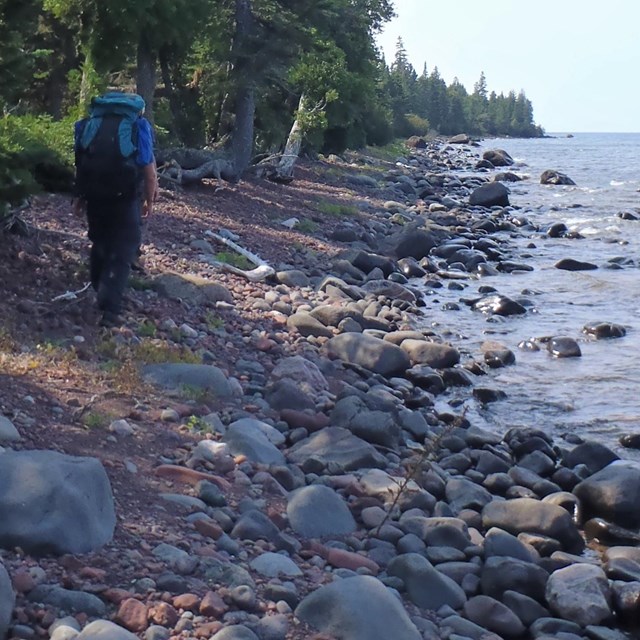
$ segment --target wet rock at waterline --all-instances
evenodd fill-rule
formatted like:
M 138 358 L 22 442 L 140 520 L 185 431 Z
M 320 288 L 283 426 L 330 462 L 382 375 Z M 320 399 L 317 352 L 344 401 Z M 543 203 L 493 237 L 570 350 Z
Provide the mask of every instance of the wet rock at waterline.
M 482 387 L 477 387 L 473 389 L 473 396 L 482 404 L 487 404 L 501 400 L 507 398 L 507 393 L 501 390 Z
M 347 363 L 356 364 L 376 373 L 389 376 L 404 373 L 411 365 L 409 357 L 401 348 L 386 341 L 366 335 L 349 333 L 337 336 L 329 340 L 326 344 L 327 355 L 331 358 L 337 358 Z
M 552 337 L 547 343 L 547 350 L 554 358 L 566 358 L 581 357 L 582 353 L 578 343 L 573 338 L 567 337 Z
M 505 296 L 497 295 L 492 295 L 473 302 L 473 308 L 483 313 L 504 316 L 517 315 L 526 313 L 526 308 L 518 302 L 511 299 Z
M 401 343 L 401 349 L 407 354 L 414 365 L 425 365 L 437 369 L 452 367 L 456 365 L 460 360 L 460 355 L 457 350 L 449 345 L 420 340 L 408 339 Z
M 561 172 L 554 170 L 546 170 L 541 174 L 540 181 L 541 184 L 556 185 L 575 185 L 576 183 L 569 177 L 565 174 Z
M 563 548 L 571 553 L 580 553 L 584 548 L 584 541 L 570 515 L 565 509 L 559 506 L 529 498 L 519 498 L 503 502 L 495 501 L 488 504 L 482 511 L 482 522 L 485 528 L 497 527 L 515 535 L 524 532 L 539 534 L 555 539 L 562 544 Z
M 608 465 L 579 484 L 574 489 L 574 493 L 582 502 L 586 517 L 601 517 L 623 527 L 635 528 L 640 527 L 640 511 L 637 506 L 640 502 L 640 466 L 632 462 L 617 461 Z
M 499 167 L 510 166 L 514 164 L 514 160 L 509 153 L 502 149 L 492 149 L 486 150 L 483 154 L 483 159 L 488 161 L 495 167 Z
M 559 238 L 564 237 L 568 232 L 567 225 L 561 222 L 557 222 L 550 225 L 546 231 L 547 236 L 551 238 Z
M 626 336 L 626 329 L 622 326 L 614 323 L 604 322 L 589 323 L 583 327 L 583 333 L 594 336 L 597 339 L 620 338 Z
M 636 449 L 640 449 L 640 434 L 627 434 L 620 436 L 619 441 L 622 446 L 626 448 Z
M 469 197 L 469 204 L 472 206 L 479 206 L 489 208 L 495 206 L 499 206 L 506 207 L 510 205 L 509 198 L 509 189 L 499 182 L 485 184 L 479 187 L 472 192 Z
M 557 269 L 569 271 L 583 271 L 594 270 L 598 269 L 598 266 L 592 263 L 577 260 L 569 258 L 564 258 L 559 261 L 554 265 Z
M 640 545 L 640 533 L 620 526 L 610 522 L 602 518 L 592 518 L 583 524 L 584 533 L 587 540 L 593 540 L 602 545 Z M 640 563 L 634 562 L 637 567 L 638 574 L 633 579 L 640 579 Z
M 493 182 L 517 182 L 522 181 L 522 178 L 516 174 L 512 172 L 502 172 L 496 173 L 493 177 Z

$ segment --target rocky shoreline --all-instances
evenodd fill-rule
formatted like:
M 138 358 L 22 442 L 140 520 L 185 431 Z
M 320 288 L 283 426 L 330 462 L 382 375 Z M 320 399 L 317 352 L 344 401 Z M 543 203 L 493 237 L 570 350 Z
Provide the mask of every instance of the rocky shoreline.
M 413 150 L 394 163 L 330 161 L 343 175 L 337 194 L 354 187 L 358 216 L 317 221 L 318 244 L 303 245 L 294 233 L 305 220 L 285 215 L 256 229 L 250 248 L 276 265 L 274 279 L 256 283 L 237 273 L 220 272 L 216 251 L 200 217 L 179 238 L 185 253 L 171 262 L 159 241 L 150 248 L 149 275 L 131 297 L 128 324 L 107 337 L 109 348 L 125 350 L 162 341 L 181 351 L 180 359 L 147 361 L 141 372 L 151 391 L 128 414 L 114 416 L 104 436 L 113 450 L 123 452 L 122 472 L 138 483 L 141 472 L 127 454 L 141 437 L 174 440 L 139 463 L 155 479 L 145 487 L 163 506 L 134 523 L 122 516 L 121 481 L 113 499 L 110 485 L 117 465 L 102 465 L 67 446 L 63 452 L 33 451 L 42 440 L 27 438 L 28 410 L 0 420 L 0 438 L 7 449 L 0 465 L 0 545 L 8 549 L 0 579 L 0 630 L 11 637 L 91 640 L 166 639 L 259 640 L 497 639 L 614 640 L 633 637 L 639 621 L 640 557 L 636 496 L 640 490 L 640 470 L 598 442 L 556 441 L 535 426 L 494 434 L 473 424 L 456 403 L 442 411 L 451 389 L 465 389 L 481 404 L 504 399 L 504 392 L 484 382 L 487 369 L 512 365 L 515 355 L 500 343 L 486 343 L 480 354 L 462 354 L 427 324 L 430 303 L 424 291 L 476 280 L 479 296 L 466 302 L 479 312 L 503 317 L 528 313 L 526 302 L 500 295 L 483 276 L 531 269 L 512 250 L 507 235 L 532 227 L 524 215 L 509 205 L 505 173 L 493 180 L 502 152 L 482 160 L 487 173 L 468 173 L 480 160 L 472 146 L 435 143 Z M 88 360 L 99 337 L 82 335 L 83 308 L 69 307 L 58 328 L 76 333 L 70 344 Z M 577 342 L 557 335 L 543 344 L 556 357 L 576 357 Z M 589 330 L 600 337 L 620 337 L 622 328 L 606 324 Z M 248 238 L 240 226 L 216 231 L 236 240 Z M 555 225 L 548 236 L 567 232 Z

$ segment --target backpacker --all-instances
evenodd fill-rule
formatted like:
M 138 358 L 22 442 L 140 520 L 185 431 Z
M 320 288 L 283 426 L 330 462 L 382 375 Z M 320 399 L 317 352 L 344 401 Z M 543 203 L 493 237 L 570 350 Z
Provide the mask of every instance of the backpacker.
M 85 199 L 126 199 L 135 197 L 142 178 L 141 173 L 135 162 L 138 143 L 138 130 L 137 121 L 144 109 L 144 101 L 139 95 L 112 92 L 92 100 L 88 117 L 80 122 L 76 144 L 76 189 L 79 196 Z

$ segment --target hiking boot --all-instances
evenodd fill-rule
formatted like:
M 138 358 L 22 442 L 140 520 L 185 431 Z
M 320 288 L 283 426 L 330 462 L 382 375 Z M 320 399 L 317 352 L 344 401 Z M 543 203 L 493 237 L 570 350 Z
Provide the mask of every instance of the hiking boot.
M 115 313 L 111 311 L 104 311 L 101 319 L 99 323 L 100 326 L 106 328 L 111 328 L 122 325 L 123 321 L 119 314 Z

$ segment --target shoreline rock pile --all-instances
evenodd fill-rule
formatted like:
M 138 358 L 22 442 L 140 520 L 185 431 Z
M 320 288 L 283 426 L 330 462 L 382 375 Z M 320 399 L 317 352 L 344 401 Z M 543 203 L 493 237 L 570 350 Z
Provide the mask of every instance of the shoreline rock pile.
M 201 417 L 203 436 L 197 446 L 182 448 L 155 468 L 158 476 L 175 482 L 174 492 L 162 497 L 181 514 L 185 536 L 129 552 L 132 561 L 142 560 L 147 570 L 132 584 L 115 587 L 92 583 L 92 590 L 49 584 L 36 569 L 13 580 L 20 599 L 55 608 L 61 614 L 34 629 L 28 614 L 11 622 L 14 594 L 5 571 L 0 571 L 0 638 L 9 628 L 14 637 L 34 638 L 46 630 L 51 640 L 159 640 L 197 638 L 216 640 L 282 640 L 307 637 L 342 640 L 501 640 L 624 640 L 640 624 L 640 510 L 640 469 L 597 442 L 556 442 L 538 426 L 511 429 L 502 436 L 475 426 L 454 406 L 441 409 L 448 390 L 464 387 L 483 404 L 502 399 L 505 392 L 482 382 L 490 368 L 513 365 L 514 354 L 498 343 L 490 343 L 473 359 L 426 326 L 425 292 L 408 278 L 421 278 L 425 288 L 454 287 L 462 279 L 531 269 L 514 255 L 503 232 L 516 233 L 535 226 L 508 204 L 508 188 L 477 173 L 456 176 L 450 169 L 471 169 L 476 161 L 470 150 L 434 145 L 416 151 L 386 175 L 381 192 L 396 195 L 362 223 L 354 222 L 333 232 L 351 245 L 322 268 L 280 269 L 275 288 L 262 287 L 237 304 L 254 309 L 259 303 L 290 332 L 290 354 L 270 357 L 268 340 L 260 357 L 235 362 L 234 378 L 211 364 L 155 364 L 145 372 L 151 382 L 174 393 L 201 388 L 219 398 L 220 410 Z M 527 313 L 527 299 L 512 300 L 486 285 L 480 298 L 466 302 L 479 312 L 505 317 Z M 94 541 L 82 534 L 86 547 L 33 547 L 34 552 L 79 553 L 102 546 L 110 536 L 104 528 Z M 104 506 L 107 493 L 78 478 L 84 496 Z M 551 351 L 558 357 L 577 356 L 573 345 L 555 336 Z M 10 521 L 16 506 L 0 501 L 0 522 Z M 69 514 L 62 519 L 69 532 L 77 531 L 79 518 Z M 11 456 L 24 454 L 0 454 L 0 478 Z M 12 534 L 9 546 L 25 546 Z M 621 337 L 625 332 L 609 330 L 607 335 Z M 43 470 L 36 477 L 49 485 Z

